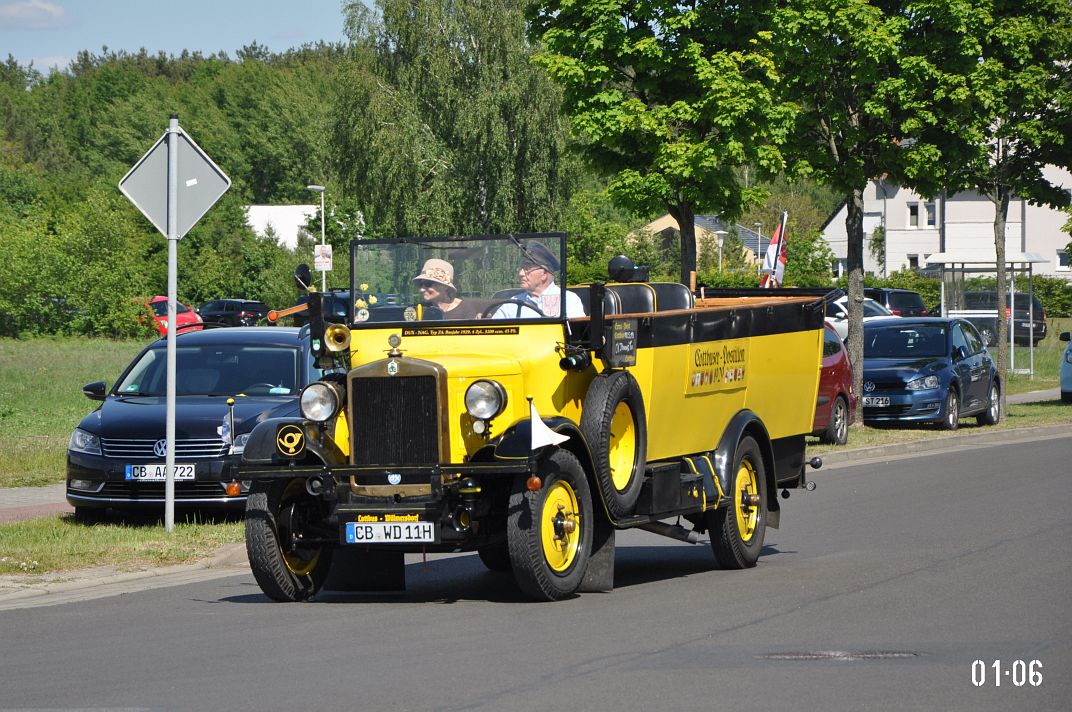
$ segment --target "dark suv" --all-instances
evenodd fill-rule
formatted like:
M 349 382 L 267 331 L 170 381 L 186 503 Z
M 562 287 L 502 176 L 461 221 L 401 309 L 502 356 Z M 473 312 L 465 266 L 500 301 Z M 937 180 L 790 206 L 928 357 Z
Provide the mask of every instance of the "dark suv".
M 242 299 L 221 299 L 203 303 L 196 310 L 201 316 L 203 321 L 228 326 L 255 326 L 259 320 L 266 317 L 268 309 L 264 303 L 259 301 Z
M 921 295 L 917 292 L 909 290 L 892 288 L 876 288 L 870 287 L 864 289 L 864 296 L 874 300 L 887 308 L 895 315 L 905 317 L 928 316 L 929 312 L 925 306 Z
M 1043 305 L 1037 297 L 1024 293 L 1016 293 L 1012 320 L 1009 327 L 1013 331 L 1014 343 L 1024 345 L 1032 341 L 1036 346 L 1047 334 L 1047 321 Z M 988 346 L 995 345 L 997 338 L 997 293 L 992 291 L 965 292 L 962 309 L 967 311 L 992 312 L 992 314 L 964 314 L 962 317 L 973 323 Z M 1006 319 L 1009 313 L 1006 299 Z M 1031 326 L 1032 319 L 1034 323 L 1032 335 Z

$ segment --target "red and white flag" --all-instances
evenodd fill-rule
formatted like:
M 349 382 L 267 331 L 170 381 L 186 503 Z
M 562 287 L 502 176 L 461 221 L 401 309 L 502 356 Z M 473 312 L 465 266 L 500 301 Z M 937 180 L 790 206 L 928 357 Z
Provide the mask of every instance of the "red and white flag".
M 780 286 L 784 280 L 784 275 L 787 256 L 786 237 L 786 227 L 788 212 L 784 211 L 780 223 L 773 234 L 764 259 L 763 272 L 760 283 L 760 287 L 767 288 L 775 288 Z

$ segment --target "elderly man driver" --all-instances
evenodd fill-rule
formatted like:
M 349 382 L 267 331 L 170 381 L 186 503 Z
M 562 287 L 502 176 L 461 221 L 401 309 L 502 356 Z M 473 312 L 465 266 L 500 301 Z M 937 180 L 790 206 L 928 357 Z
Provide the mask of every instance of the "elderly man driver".
M 524 254 L 519 270 L 519 284 L 523 292 L 512 299 L 515 301 L 533 305 L 545 316 L 556 317 L 560 315 L 562 300 L 565 298 L 566 318 L 586 317 L 581 300 L 575 293 L 563 290 L 555 283 L 554 278 L 560 267 L 558 258 L 543 244 L 536 242 L 528 242 L 524 248 Z M 537 313 L 518 304 L 504 304 L 495 311 L 492 318 L 536 318 Z

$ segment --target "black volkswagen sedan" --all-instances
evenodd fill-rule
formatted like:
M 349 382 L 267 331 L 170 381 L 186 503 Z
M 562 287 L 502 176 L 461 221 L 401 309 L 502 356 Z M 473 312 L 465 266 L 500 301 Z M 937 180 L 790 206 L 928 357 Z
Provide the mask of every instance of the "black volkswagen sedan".
M 297 414 L 301 388 L 322 375 L 311 364 L 308 328 L 251 327 L 242 329 L 214 329 L 176 335 L 176 406 L 175 501 L 177 506 L 243 509 L 249 484 L 235 480 L 234 472 L 250 430 L 262 419 Z M 165 494 L 166 420 L 166 338 L 147 346 L 129 365 L 109 392 L 102 380 L 86 385 L 83 390 L 87 397 L 103 403 L 81 421 L 69 440 L 65 494 L 80 521 L 98 520 L 107 508 L 163 511 Z

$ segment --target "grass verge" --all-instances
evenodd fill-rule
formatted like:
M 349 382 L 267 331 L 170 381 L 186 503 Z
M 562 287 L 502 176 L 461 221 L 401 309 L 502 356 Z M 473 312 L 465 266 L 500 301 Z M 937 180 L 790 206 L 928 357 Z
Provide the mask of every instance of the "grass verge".
M 0 574 L 42 574 L 97 567 L 109 567 L 119 570 L 134 570 L 193 562 L 211 556 L 224 545 L 244 541 L 243 523 L 239 521 L 203 522 L 177 522 L 172 534 L 166 533 L 159 520 L 136 522 L 125 521 L 86 525 L 75 522 L 72 515 L 59 515 L 0 524 Z

